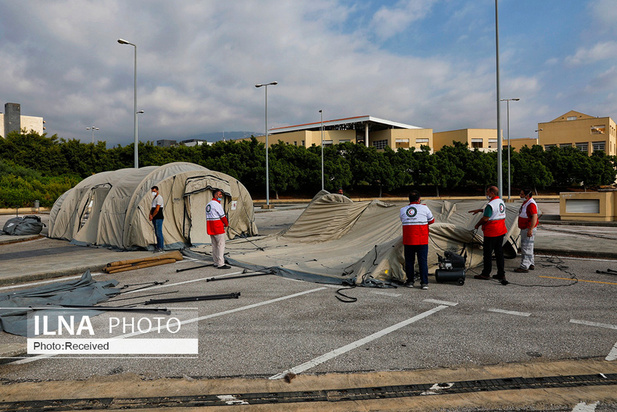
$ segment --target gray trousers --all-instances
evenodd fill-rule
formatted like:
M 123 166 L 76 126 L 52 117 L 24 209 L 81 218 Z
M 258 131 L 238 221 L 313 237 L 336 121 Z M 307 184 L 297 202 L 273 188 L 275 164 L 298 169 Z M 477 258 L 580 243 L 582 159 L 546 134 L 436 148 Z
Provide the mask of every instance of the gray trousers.
M 527 229 L 523 229 L 520 234 L 521 240 L 521 252 L 522 258 L 521 262 L 520 267 L 524 269 L 528 269 L 531 265 L 535 266 L 534 259 L 534 240 L 537 228 L 532 229 L 533 236 L 529 237 L 527 235 Z
M 224 255 L 225 249 L 225 240 L 226 236 L 224 233 L 217 235 L 210 235 L 211 239 L 212 249 L 212 254 L 215 268 L 217 267 L 225 265 Z

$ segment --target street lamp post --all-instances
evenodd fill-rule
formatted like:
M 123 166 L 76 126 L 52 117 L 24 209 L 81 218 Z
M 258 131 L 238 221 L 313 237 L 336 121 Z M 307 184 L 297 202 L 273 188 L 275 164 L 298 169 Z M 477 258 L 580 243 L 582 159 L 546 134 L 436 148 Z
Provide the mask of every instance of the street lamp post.
M 94 143 L 94 131 L 96 130 L 100 130 L 100 129 L 94 126 L 90 126 L 92 127 L 86 127 L 86 130 L 91 130 L 92 132 L 91 142 Z
M 321 176 L 322 190 L 325 190 L 324 165 L 324 158 L 323 137 L 323 131 L 324 133 L 323 126 L 323 110 L 319 110 L 319 112 L 321 116 L 321 125 L 320 129 L 321 133 Z
M 134 168 L 138 168 L 138 137 L 137 114 L 137 48 L 136 44 L 127 41 L 123 39 L 117 39 L 118 43 L 125 45 L 130 45 L 134 47 L 134 107 L 133 111 L 134 115 Z
M 137 137 L 138 135 L 138 118 L 136 115 L 136 126 L 135 128 L 136 132 Z M 145 112 L 142 110 L 140 110 L 135 113 L 139 114 L 143 114 Z
M 497 120 L 497 135 L 498 153 L 497 164 L 498 186 L 499 193 L 503 198 L 503 179 L 502 175 L 503 170 L 502 161 L 502 142 L 500 124 L 500 81 L 499 58 L 499 29 L 498 24 L 499 20 L 498 15 L 498 0 L 495 0 L 495 21 L 496 43 L 496 86 Z
M 270 209 L 269 192 L 269 154 L 268 131 L 268 105 L 267 92 L 268 86 L 273 86 L 278 84 L 276 81 L 265 84 L 256 84 L 255 86 L 256 88 L 265 87 L 265 135 L 266 157 L 266 208 Z
M 511 149 L 510 144 L 510 122 L 509 118 L 510 108 L 510 101 L 519 101 L 519 98 L 511 98 L 507 99 L 501 99 L 501 101 L 506 101 L 507 105 L 507 127 L 508 149 L 508 200 L 510 200 L 511 194 L 511 179 L 510 156 Z

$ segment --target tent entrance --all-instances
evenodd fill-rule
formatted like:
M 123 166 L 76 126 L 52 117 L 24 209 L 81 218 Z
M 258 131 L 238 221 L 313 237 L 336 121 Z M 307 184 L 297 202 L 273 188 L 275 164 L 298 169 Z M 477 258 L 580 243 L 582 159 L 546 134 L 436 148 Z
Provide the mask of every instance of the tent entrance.
M 187 179 L 185 183 L 184 203 L 185 209 L 185 217 L 183 225 L 183 234 L 190 244 L 194 246 L 210 243 L 210 239 L 206 229 L 206 205 L 212 199 L 214 190 L 219 189 L 224 192 L 224 196 L 222 204 L 227 215 L 229 208 L 231 197 L 231 189 L 228 181 L 212 175 L 205 175 L 203 176 L 194 176 Z
M 74 240 L 78 242 L 84 242 L 90 244 L 96 243 L 96 237 L 98 229 L 99 219 L 102 206 L 112 186 L 112 185 L 108 183 L 103 184 L 92 187 L 83 198 L 78 219 L 78 227 L 77 232 L 74 237 Z

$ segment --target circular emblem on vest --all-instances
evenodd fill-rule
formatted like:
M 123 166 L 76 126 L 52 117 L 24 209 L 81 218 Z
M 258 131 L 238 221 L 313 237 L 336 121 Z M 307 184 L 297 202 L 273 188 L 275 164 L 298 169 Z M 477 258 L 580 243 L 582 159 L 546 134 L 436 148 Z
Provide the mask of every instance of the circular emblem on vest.
M 499 209 L 500 213 L 503 213 L 505 208 L 504 204 L 502 203 L 499 204 Z
M 206 212 L 210 212 L 211 208 L 211 206 L 209 203 L 206 207 Z
M 406 212 L 407 216 L 412 217 L 414 217 L 417 213 L 417 209 L 414 207 L 409 207 Z

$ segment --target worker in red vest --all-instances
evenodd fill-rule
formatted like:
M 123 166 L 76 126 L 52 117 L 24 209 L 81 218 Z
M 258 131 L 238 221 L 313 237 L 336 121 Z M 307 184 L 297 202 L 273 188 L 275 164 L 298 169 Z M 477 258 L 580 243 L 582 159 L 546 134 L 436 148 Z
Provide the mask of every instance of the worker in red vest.
M 413 287 L 414 283 L 414 276 L 415 256 L 418 255 L 418 264 L 420 272 L 421 286 L 422 290 L 428 290 L 428 251 L 429 227 L 435 220 L 429 208 L 425 205 L 420 203 L 420 194 L 416 191 L 412 191 L 409 195 L 410 204 L 400 209 L 400 217 L 403 229 L 403 239 L 405 263 L 405 268 L 407 279 L 405 286 L 409 287 Z
M 521 252 L 522 258 L 520 266 L 514 270 L 515 272 L 524 273 L 535 269 L 534 254 L 534 239 L 538 222 L 538 209 L 537 204 L 533 198 L 533 194 L 531 189 L 524 189 L 520 191 L 520 198 L 524 200 L 519 211 L 518 226 L 520 230 L 521 246 Z
M 211 236 L 212 252 L 214 266 L 220 269 L 228 269 L 232 267 L 225 263 L 224 257 L 226 233 L 225 229 L 228 225 L 228 221 L 221 203 L 223 199 L 223 192 L 216 188 L 213 193 L 213 199 L 206 205 L 207 233 Z
M 505 275 L 504 262 L 503 243 L 504 237 L 507 232 L 505 220 L 506 219 L 505 204 L 499 196 L 499 189 L 495 186 L 489 186 L 486 191 L 486 196 L 489 201 L 483 209 L 479 209 L 471 210 L 470 213 L 476 214 L 483 211 L 483 217 L 475 224 L 475 229 L 482 228 L 484 238 L 483 245 L 483 269 L 481 274 L 473 276 L 476 279 L 489 280 L 492 269 L 492 260 L 493 250 L 495 253 L 497 268 L 497 274 L 492 277 L 498 280 L 504 285 L 508 284 Z

